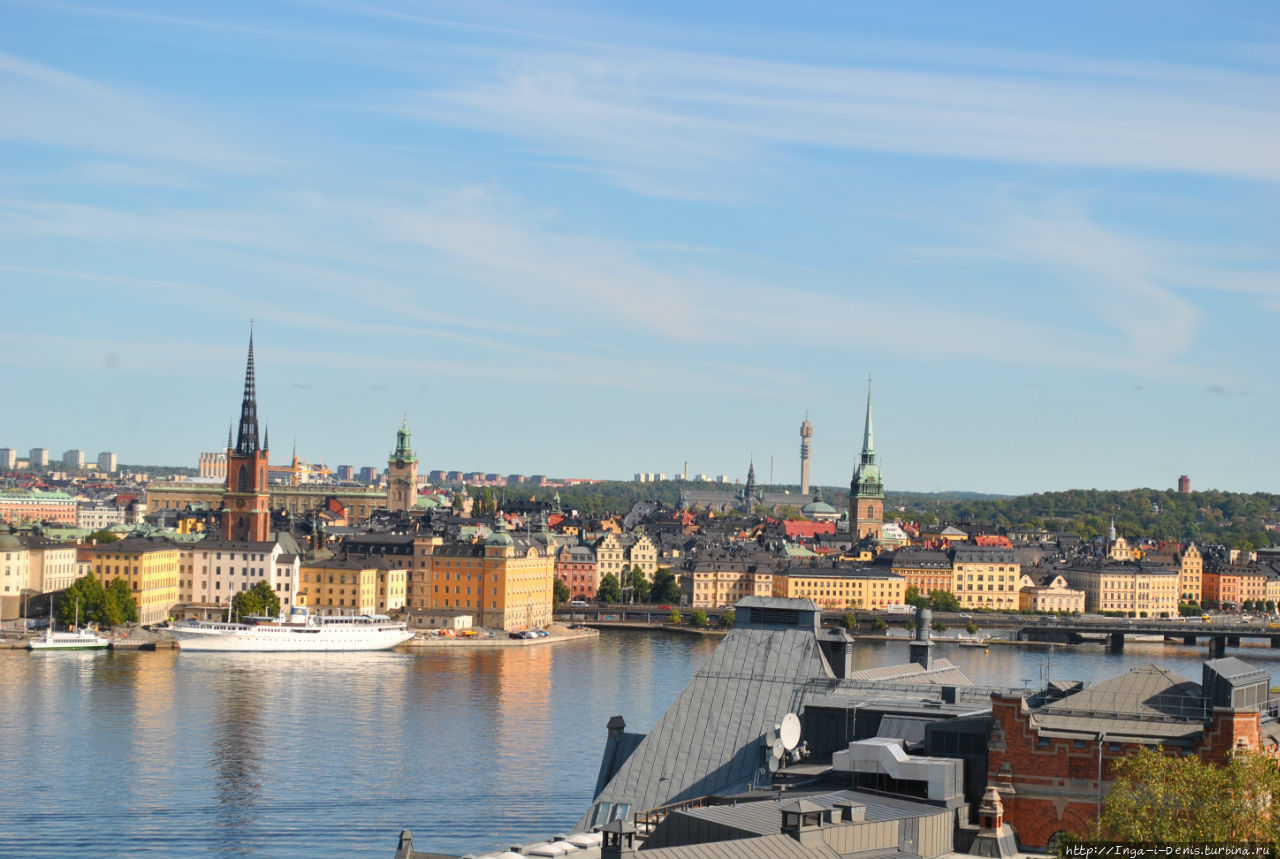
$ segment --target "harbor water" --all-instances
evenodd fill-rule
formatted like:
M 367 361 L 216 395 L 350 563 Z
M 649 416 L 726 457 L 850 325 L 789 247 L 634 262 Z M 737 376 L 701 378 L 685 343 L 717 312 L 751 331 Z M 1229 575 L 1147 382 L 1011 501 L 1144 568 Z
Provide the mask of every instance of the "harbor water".
M 0 650 L 0 797 L 0 856 L 391 856 L 400 830 L 411 829 L 418 848 L 462 854 L 527 842 L 570 830 L 590 800 L 610 716 L 621 714 L 631 731 L 649 730 L 719 639 L 646 632 L 605 631 L 597 638 L 526 648 L 450 648 L 359 654 L 184 654 L 179 651 L 32 653 Z M 1108 654 L 1102 647 L 1051 648 L 935 646 L 936 655 L 957 662 L 978 685 L 1040 686 L 1045 678 L 1099 681 L 1152 661 L 1198 683 L 1205 647 L 1129 643 L 1124 654 Z M 855 668 L 907 662 L 905 640 L 858 643 Z M 1228 650 L 1276 676 L 1280 650 L 1247 646 Z

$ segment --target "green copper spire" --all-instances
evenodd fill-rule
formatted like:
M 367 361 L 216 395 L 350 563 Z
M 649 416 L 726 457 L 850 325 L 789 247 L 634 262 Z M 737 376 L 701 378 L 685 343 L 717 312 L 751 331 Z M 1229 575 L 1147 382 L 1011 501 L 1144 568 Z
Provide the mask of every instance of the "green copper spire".
M 396 447 L 391 456 L 392 461 L 411 462 L 415 462 L 416 458 L 411 447 L 411 433 L 407 425 L 407 414 L 402 422 L 402 426 L 397 432 L 397 438 Z
M 859 462 L 855 469 L 851 486 L 851 495 L 853 499 L 862 498 L 883 498 L 883 485 L 877 462 L 878 458 L 874 449 L 871 394 L 869 376 L 863 447 Z

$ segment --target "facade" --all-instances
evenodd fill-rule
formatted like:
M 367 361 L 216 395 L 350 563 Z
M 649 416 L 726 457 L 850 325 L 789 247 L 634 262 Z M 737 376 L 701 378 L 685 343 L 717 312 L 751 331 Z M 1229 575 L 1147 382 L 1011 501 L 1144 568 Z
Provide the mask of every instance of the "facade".
M 392 512 L 413 510 L 418 500 L 417 484 L 418 460 L 411 447 L 411 434 L 406 419 L 397 433 L 397 443 L 388 460 L 388 480 L 386 506 Z
M 29 551 L 18 538 L 8 533 L 0 533 L 0 621 L 14 620 L 21 615 L 23 594 L 30 589 L 29 566 Z
M 115 473 L 118 469 L 118 462 L 117 455 L 113 452 L 101 452 L 97 459 L 97 470 L 106 473 Z
M 921 595 L 926 596 L 936 590 L 952 592 L 954 585 L 951 558 L 944 552 L 933 550 L 910 548 L 902 548 L 888 556 L 889 570 L 905 579 L 905 587 L 915 587 Z
M 564 582 L 568 586 L 571 600 L 594 600 L 599 590 L 599 570 L 594 549 L 588 545 L 577 545 L 575 546 L 562 546 L 555 555 L 554 570 L 556 578 Z
M 404 570 L 406 578 L 404 607 L 411 609 L 426 609 L 430 607 L 430 557 L 443 541 L 440 537 L 421 534 L 365 534 L 345 538 L 339 550 L 343 558 L 354 559 L 379 558 L 386 562 L 388 568 Z
M 80 470 L 84 468 L 85 462 L 85 455 L 83 450 L 72 449 L 64 452 L 62 459 L 63 466 L 68 470 Z
M 49 450 L 42 448 L 32 448 L 29 452 L 29 466 L 34 469 L 48 467 L 50 460 Z
M 125 517 L 124 509 L 111 502 L 82 502 L 77 505 L 76 527 L 80 528 L 95 531 L 123 525 Z
M 883 567 L 843 567 L 797 566 L 782 570 L 774 575 L 773 597 L 811 600 L 824 610 L 858 609 L 877 610 L 892 605 L 902 605 L 905 597 L 906 582 L 903 577 Z
M 767 556 L 757 560 L 721 559 L 704 559 L 698 561 L 682 575 L 682 589 L 690 606 L 694 608 L 720 608 L 734 605 L 744 597 L 771 597 L 774 592 L 774 578 L 777 565 Z
M 1273 572 L 1269 567 L 1253 563 L 1243 564 L 1221 564 L 1212 566 L 1203 573 L 1203 600 L 1216 602 L 1221 607 L 1240 607 L 1247 601 L 1264 603 L 1275 592 L 1275 586 L 1270 584 Z
M 811 441 L 813 433 L 812 425 L 806 417 L 800 428 L 801 444 L 800 452 L 801 472 L 801 495 L 808 497 L 810 489 L 810 469 Z
M 300 567 L 301 589 L 298 600 L 314 612 L 327 615 L 342 615 L 389 614 L 404 610 L 409 572 L 403 568 L 394 568 L 381 558 L 372 557 L 365 559 L 339 558 L 307 560 Z
M 207 538 L 182 549 L 180 560 L 179 597 L 182 602 L 211 605 L 228 605 L 237 592 L 247 591 L 259 581 L 267 581 L 280 601 L 283 611 L 295 604 L 299 583 L 299 560 L 296 554 L 286 553 L 278 541 L 250 542 L 234 542 Z
M 77 513 L 76 502 L 71 496 L 61 492 L 49 492 L 33 489 L 25 490 L 9 490 L 0 492 L 0 522 L 8 523 L 27 522 L 57 522 L 75 525 L 77 521 Z
M 1190 484 L 1190 479 L 1188 475 L 1180 475 L 1178 479 L 1177 490 L 1179 493 L 1186 494 L 1190 493 L 1191 489 Z
M 33 590 L 43 593 L 62 590 L 71 585 L 79 576 L 77 561 L 77 547 L 73 544 L 67 544 L 39 537 L 24 536 L 19 538 L 29 553 L 29 579 L 28 586 Z
M 1062 574 L 1051 573 L 1037 577 L 1024 572 L 1020 582 L 1018 610 L 1024 612 L 1060 612 L 1081 613 L 1085 612 L 1086 596 L 1084 591 L 1071 588 Z
M 230 431 L 228 435 L 227 474 L 222 499 L 221 539 L 225 541 L 250 542 L 265 542 L 269 539 L 270 515 L 268 488 L 268 444 L 266 438 L 259 444 L 255 382 L 253 336 L 251 331 L 249 343 L 240 421 L 236 442 L 232 447 Z
M 597 562 L 599 580 L 603 580 L 606 575 L 613 574 L 624 587 L 627 583 L 626 574 L 631 570 L 627 561 L 625 548 L 619 538 L 611 532 L 598 540 L 594 548 Z
M 454 542 L 440 545 L 431 557 L 431 610 L 473 615 L 480 626 L 507 630 L 542 627 L 551 623 L 554 573 L 554 545 L 535 535 L 509 533 L 505 520 L 499 517 L 495 523 L 493 533 L 483 542 Z
M 177 545 L 166 540 L 151 538 L 129 538 L 116 542 L 92 547 L 90 551 L 92 574 L 105 586 L 117 578 L 125 579 L 138 604 L 140 624 L 147 625 L 164 621 L 169 615 L 171 609 L 179 600 L 179 586 L 180 550 Z
M 870 538 L 877 541 L 882 537 L 884 489 L 874 445 L 870 382 L 868 382 L 867 402 L 862 453 L 851 483 L 850 494 L 850 512 L 851 534 L 855 539 Z
M 1203 595 L 1203 575 L 1204 569 L 1203 556 L 1194 543 L 1189 543 L 1186 548 L 1176 553 L 1174 558 L 1179 570 L 1179 587 L 1180 598 L 1184 601 L 1191 601 L 1199 603 Z
M 0 448 L 0 469 L 9 470 L 13 470 L 16 466 L 17 458 L 17 454 L 16 450 L 9 448 Z
M 1160 567 L 1148 567 L 1136 562 L 1118 563 L 1104 562 L 1096 565 L 1068 567 L 1060 571 L 1070 587 L 1085 592 L 1085 610 L 1089 612 L 1117 612 L 1136 617 L 1178 616 L 1178 573 L 1171 569 Z
M 1021 566 L 1014 551 L 1010 549 L 981 547 L 962 545 L 951 550 L 953 573 L 953 583 L 952 592 L 964 608 L 982 608 L 998 610 L 1016 610 L 1019 606 L 1019 592 L 1021 577 Z
M 375 489 L 304 484 L 295 487 L 281 484 L 272 484 L 267 491 L 269 509 L 277 511 L 283 510 L 294 516 L 320 509 L 332 498 L 344 507 L 353 521 L 362 521 L 386 504 L 386 493 Z M 147 506 L 151 510 L 220 509 L 225 490 L 224 484 L 202 483 L 187 481 L 160 482 L 154 480 L 146 489 Z
M 224 451 L 217 452 L 201 452 L 198 463 L 198 476 L 203 479 L 214 479 L 225 482 L 227 467 L 227 455 Z

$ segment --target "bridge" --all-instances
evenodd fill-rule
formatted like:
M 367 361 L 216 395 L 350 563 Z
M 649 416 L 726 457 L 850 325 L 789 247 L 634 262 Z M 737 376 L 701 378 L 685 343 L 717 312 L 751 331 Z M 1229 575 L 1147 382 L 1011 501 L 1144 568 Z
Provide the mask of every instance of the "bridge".
M 1258 623 L 1205 622 L 1198 618 L 1185 621 L 1110 618 L 1105 620 L 1077 620 L 1045 621 L 1023 626 L 1017 632 L 1017 640 L 1080 644 L 1087 636 L 1104 638 L 1112 652 L 1123 652 L 1126 638 L 1133 636 L 1160 636 L 1194 646 L 1202 640 L 1207 642 L 1210 658 L 1222 657 L 1227 646 L 1238 647 L 1243 639 L 1268 639 L 1272 647 L 1280 648 L 1280 628 Z

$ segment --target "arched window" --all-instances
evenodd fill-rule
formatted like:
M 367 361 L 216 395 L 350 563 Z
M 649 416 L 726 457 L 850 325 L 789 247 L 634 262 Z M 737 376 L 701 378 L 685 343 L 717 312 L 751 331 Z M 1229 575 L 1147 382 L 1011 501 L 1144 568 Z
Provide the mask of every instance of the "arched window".
M 238 477 L 238 491 L 243 492 L 247 491 L 248 487 L 248 477 L 247 468 L 242 465 L 239 470 Z

